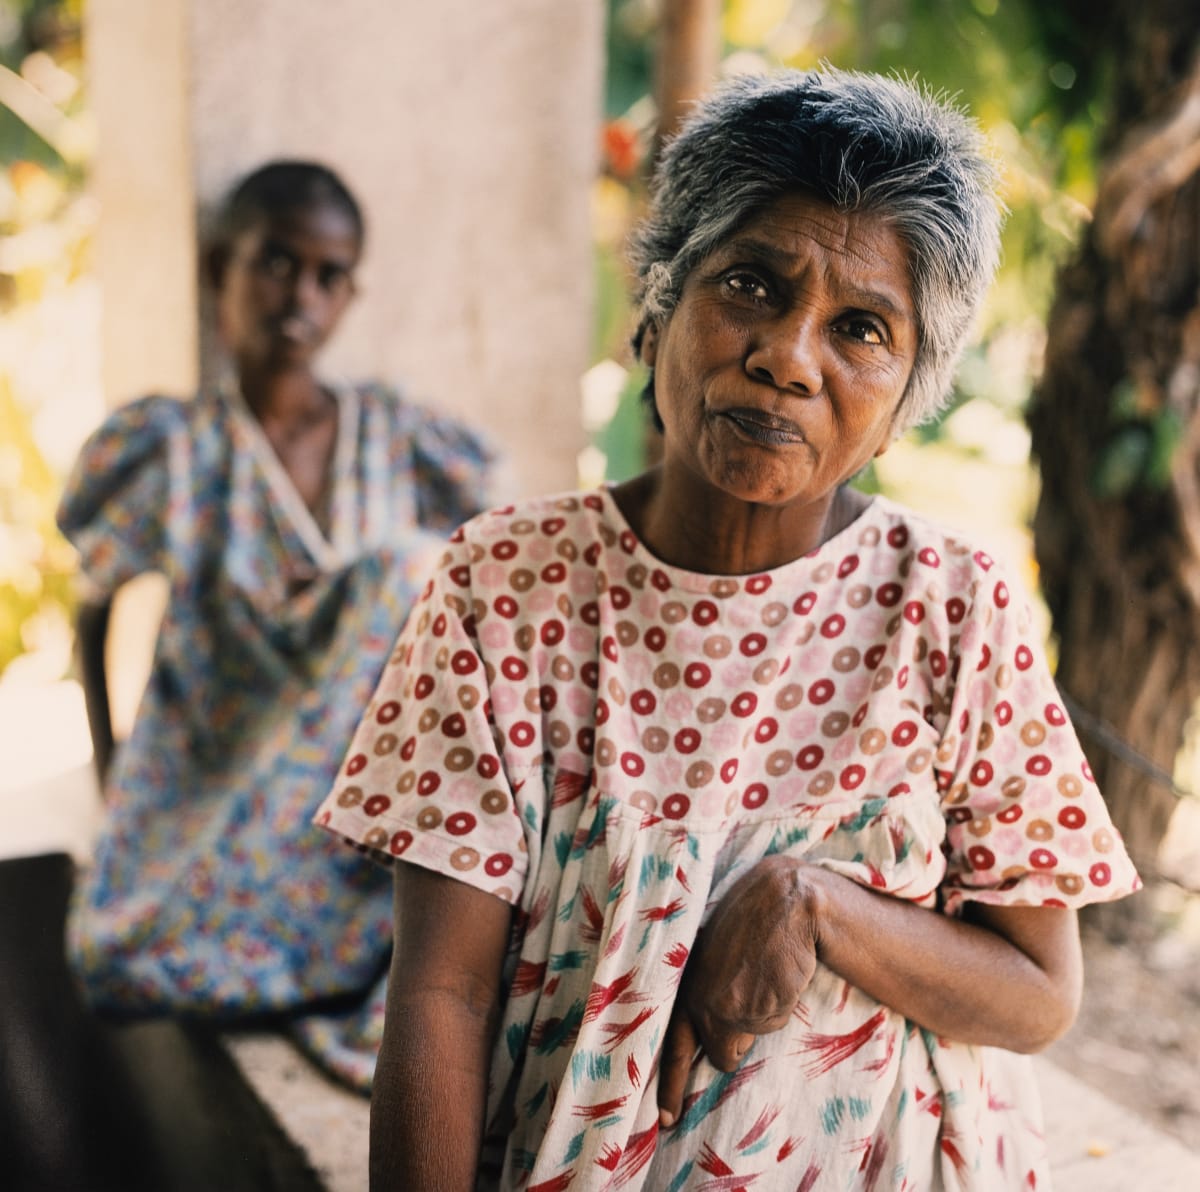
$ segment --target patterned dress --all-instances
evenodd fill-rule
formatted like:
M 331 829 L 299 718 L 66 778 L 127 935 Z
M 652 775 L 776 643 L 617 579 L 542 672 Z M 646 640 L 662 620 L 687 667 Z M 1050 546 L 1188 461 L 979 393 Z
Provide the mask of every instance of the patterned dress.
M 550 498 L 484 514 L 457 531 L 405 629 L 317 822 L 383 858 L 401 858 L 484 889 L 518 908 L 489 1090 L 489 1148 L 497 1164 L 479 1186 L 535 1190 L 1027 1189 L 1048 1187 L 1037 1090 L 1027 1056 L 961 1044 L 923 1030 L 821 966 L 787 1027 L 758 1039 L 737 1072 L 722 1073 L 703 1060 L 693 1068 L 679 1124 L 659 1131 L 655 1072 L 679 977 L 705 915 L 749 866 L 776 852 L 801 857 L 936 913 L 956 914 L 965 902 L 1074 906 L 1129 894 L 1139 881 L 1111 824 L 1032 631 L 1029 609 L 995 562 L 952 535 L 883 498 L 812 554 L 770 572 L 726 579 L 662 565 L 635 537 L 607 491 Z
M 329 1068 L 356 1086 L 368 1089 L 382 1027 L 382 976 L 390 949 L 390 881 L 311 827 L 312 813 L 325 793 L 401 625 L 449 530 L 482 508 L 489 453 L 472 433 L 377 386 L 339 389 L 339 426 L 328 499 L 328 538 L 317 525 L 254 418 L 231 390 L 184 402 L 153 396 L 117 409 L 85 445 L 60 505 L 59 524 L 78 549 L 84 577 L 101 597 L 143 571 L 163 572 L 170 590 L 150 677 L 129 739 L 117 750 L 107 782 L 105 821 L 91 867 L 81 874 L 68 925 L 71 959 L 89 999 L 103 1009 L 127 1012 L 177 1012 L 226 1018 L 303 1008 L 329 998 L 328 1013 L 300 1016 L 295 1030 Z

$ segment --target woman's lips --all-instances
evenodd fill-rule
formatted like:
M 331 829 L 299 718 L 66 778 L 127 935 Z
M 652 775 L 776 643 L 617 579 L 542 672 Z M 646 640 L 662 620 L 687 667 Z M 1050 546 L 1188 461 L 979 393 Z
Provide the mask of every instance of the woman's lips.
M 741 434 L 756 441 L 773 445 L 791 445 L 805 443 L 805 437 L 800 427 L 790 420 L 754 408 L 734 408 L 718 412 L 718 416 L 732 423 Z
M 294 343 L 306 345 L 316 341 L 317 331 L 311 322 L 301 316 L 289 316 L 279 321 L 276 325 L 277 334 L 283 339 Z

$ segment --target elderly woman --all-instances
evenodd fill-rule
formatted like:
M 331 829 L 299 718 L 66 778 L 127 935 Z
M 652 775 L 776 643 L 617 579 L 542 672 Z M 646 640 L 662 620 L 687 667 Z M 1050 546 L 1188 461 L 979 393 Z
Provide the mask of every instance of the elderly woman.
M 460 528 L 410 619 L 318 821 L 396 864 L 395 945 L 385 1036 L 371 1114 L 373 1186 L 412 1189 L 516 1188 L 1011 1189 L 1047 1186 L 1037 1093 L 1027 1058 L 1070 1026 L 1082 984 L 1075 907 L 1129 893 L 1138 885 L 1056 693 L 1024 600 L 998 563 L 953 532 L 846 483 L 901 432 L 936 411 L 997 256 L 999 218 L 990 171 L 970 122 L 901 81 L 827 71 L 739 81 L 704 104 L 663 155 L 649 218 L 635 246 L 643 315 L 637 340 L 663 430 L 662 465 L 624 485 L 501 508 Z

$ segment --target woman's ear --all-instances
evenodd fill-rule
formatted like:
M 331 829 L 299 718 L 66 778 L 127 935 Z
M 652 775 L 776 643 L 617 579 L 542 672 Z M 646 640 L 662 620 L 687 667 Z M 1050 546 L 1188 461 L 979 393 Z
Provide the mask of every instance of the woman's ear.
M 202 257 L 202 277 L 214 293 L 219 293 L 223 287 L 230 256 L 230 249 L 228 245 L 221 243 L 209 247 Z
M 640 361 L 650 368 L 654 368 L 656 363 L 659 330 L 657 324 L 652 320 L 647 322 L 641 341 L 640 350 Z

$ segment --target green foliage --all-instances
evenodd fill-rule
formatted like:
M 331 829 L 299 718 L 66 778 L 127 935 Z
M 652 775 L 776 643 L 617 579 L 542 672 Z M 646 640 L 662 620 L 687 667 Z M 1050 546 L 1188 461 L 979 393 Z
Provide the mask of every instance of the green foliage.
M 1103 15 L 1075 0 L 1054 6 L 1013 0 L 723 0 L 723 30 L 727 69 L 784 64 L 807 70 L 826 60 L 836 66 L 917 76 L 936 91 L 953 96 L 975 116 L 996 147 L 1004 176 L 1004 193 L 1009 212 L 1004 234 L 1002 268 L 980 323 L 981 342 L 963 367 L 950 413 L 969 398 L 991 402 L 1016 424 L 1031 390 L 1044 319 L 1051 300 L 1058 267 L 1072 247 L 1095 191 L 1096 134 L 1110 67 L 1096 48 Z M 624 122 L 646 141 L 651 122 L 655 6 L 647 0 L 609 0 L 607 110 L 611 122 Z M 596 353 L 621 357 L 630 313 L 616 268 L 617 242 L 606 227 L 604 263 L 597 303 Z M 622 179 L 610 168 L 605 181 L 619 180 L 631 196 L 626 209 L 630 217 L 638 210 L 643 182 L 639 172 Z M 1152 433 L 1144 464 L 1154 473 L 1163 451 L 1160 431 Z M 936 439 L 944 419 L 921 433 Z M 621 459 L 614 466 L 625 474 L 635 461 Z
M 92 216 L 82 191 L 91 142 L 82 77 L 80 30 L 81 0 L 0 0 L 0 306 L 7 324 L 0 345 L 0 672 L 19 654 L 39 646 L 66 623 L 71 603 L 74 557 L 54 526 L 54 512 L 62 479 L 48 461 L 39 434 L 40 395 L 56 380 L 35 366 L 50 356 L 60 363 L 74 348 L 69 336 L 54 339 L 58 352 L 44 350 L 52 319 L 46 314 L 87 267 Z
M 1173 458 L 1184 433 L 1184 422 L 1174 410 L 1161 407 L 1154 394 L 1143 391 L 1129 378 L 1124 378 L 1114 388 L 1110 398 L 1110 419 L 1112 431 L 1099 456 L 1091 479 L 1093 491 L 1102 499 L 1119 500 L 1139 491 L 1160 492 L 1170 484 Z
M 40 625 L 64 617 L 72 602 L 73 554 L 55 528 L 53 514 L 60 485 L 59 478 L 47 464 L 33 435 L 31 412 L 19 403 L 8 385 L 0 379 L 0 672 L 15 658 L 34 645 Z

